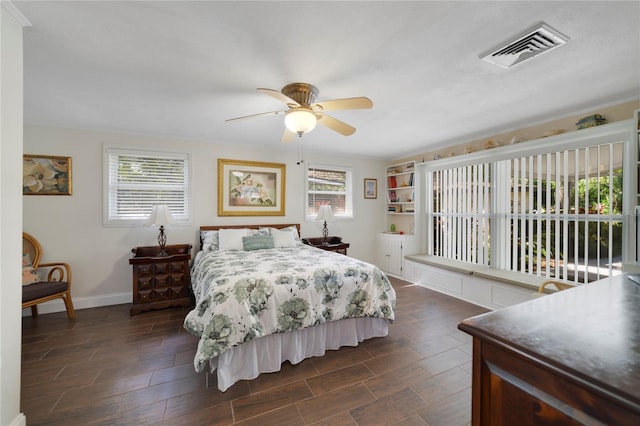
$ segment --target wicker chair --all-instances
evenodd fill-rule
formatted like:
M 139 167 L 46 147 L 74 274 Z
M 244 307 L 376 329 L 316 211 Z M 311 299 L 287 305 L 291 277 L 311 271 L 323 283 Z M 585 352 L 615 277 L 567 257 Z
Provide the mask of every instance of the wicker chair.
M 46 274 L 46 281 L 41 281 L 27 285 L 23 285 L 22 292 L 22 309 L 30 307 L 34 318 L 38 315 L 37 305 L 52 300 L 59 298 L 63 299 L 69 319 L 75 319 L 75 313 L 71 297 L 71 280 L 72 276 L 70 266 L 66 263 L 57 262 L 53 263 L 40 263 L 42 249 L 38 241 L 33 237 L 27 233 L 23 233 L 23 258 L 28 255 L 34 270 L 43 269 L 47 269 Z
M 561 281 L 555 280 L 547 280 L 542 283 L 541 284 L 538 289 L 538 293 L 543 294 L 545 293 L 545 287 L 552 285 L 556 287 L 557 291 L 560 291 L 572 288 L 575 286 Z

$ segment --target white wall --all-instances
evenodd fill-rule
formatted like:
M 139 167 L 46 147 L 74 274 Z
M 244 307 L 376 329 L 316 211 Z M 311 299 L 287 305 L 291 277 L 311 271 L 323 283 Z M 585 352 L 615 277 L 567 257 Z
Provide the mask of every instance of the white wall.
M 149 146 L 191 152 L 192 158 L 193 223 L 189 226 L 176 226 L 167 228 L 168 244 L 191 243 L 196 249 L 198 242 L 198 227 L 204 225 L 275 223 L 302 223 L 302 237 L 321 236 L 321 224 L 304 222 L 305 167 L 297 165 L 297 150 L 293 149 L 280 151 L 253 146 L 243 146 L 211 142 L 201 142 L 175 139 L 25 125 L 24 136 L 24 154 L 72 156 L 73 195 L 69 196 L 23 196 L 23 229 L 37 238 L 44 248 L 43 261 L 66 261 L 73 267 L 72 295 L 77 308 L 131 302 L 131 267 L 128 263 L 131 247 L 157 244 L 158 230 L 154 227 L 116 228 L 102 226 L 102 144 L 132 146 Z M 217 217 L 217 158 L 225 158 L 282 163 L 286 163 L 286 216 L 250 217 Z M 313 147 L 305 145 L 305 163 L 315 162 L 352 166 L 354 174 L 355 220 L 329 223 L 330 235 L 338 235 L 351 244 L 348 255 L 373 263 L 375 259 L 375 237 L 384 227 L 384 199 L 379 196 L 376 200 L 364 199 L 364 178 L 376 178 L 383 183 L 384 173 L 384 162 L 363 158 L 338 158 L 334 155 L 313 152 Z M 63 310 L 63 303 L 56 301 L 47 306 L 41 305 L 40 311 Z
M 22 25 L 11 14 L 3 4 L 0 8 L 0 174 L 0 289 L 0 382 L 0 425 L 25 425 L 25 417 L 20 412 L 21 320 L 20 314 L 21 294 L 21 249 L 21 191 L 18 182 L 21 170 L 21 165 L 23 130 L 23 58 Z

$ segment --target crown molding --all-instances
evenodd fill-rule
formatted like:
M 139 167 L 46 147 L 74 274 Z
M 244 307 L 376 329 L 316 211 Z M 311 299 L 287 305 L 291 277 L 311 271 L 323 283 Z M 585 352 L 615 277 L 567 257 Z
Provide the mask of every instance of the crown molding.
M 31 27 L 32 25 L 30 22 L 15 5 L 11 1 L 7 0 L 1 0 L 0 3 L 16 20 L 19 23 L 24 27 Z

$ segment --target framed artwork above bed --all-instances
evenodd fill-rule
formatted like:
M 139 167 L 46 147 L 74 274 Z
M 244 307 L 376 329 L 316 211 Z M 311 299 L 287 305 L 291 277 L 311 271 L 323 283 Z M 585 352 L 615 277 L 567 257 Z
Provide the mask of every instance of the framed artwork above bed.
M 218 159 L 218 216 L 285 216 L 285 164 L 225 159 Z

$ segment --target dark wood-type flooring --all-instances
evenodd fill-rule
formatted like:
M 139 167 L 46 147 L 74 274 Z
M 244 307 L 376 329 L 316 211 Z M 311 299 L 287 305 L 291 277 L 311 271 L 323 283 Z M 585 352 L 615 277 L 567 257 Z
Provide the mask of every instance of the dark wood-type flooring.
M 163 425 L 380 425 L 385 424 L 447 426 L 470 424 L 472 338 L 456 328 L 462 319 L 487 311 L 482 308 L 397 279 L 392 279 L 398 298 L 396 320 L 390 327 L 389 337 L 367 340 L 357 347 L 345 347 L 294 365 L 285 362 L 280 372 L 262 375 L 251 381 L 241 381 L 223 393 L 216 388 L 215 377 L 210 377 L 211 386 L 206 388 L 204 373 L 196 373 L 192 367 L 197 340 L 181 327 L 187 309 L 177 308 L 146 312 L 130 318 L 129 304 L 78 310 L 75 321 L 68 320 L 64 312 L 23 318 L 21 409 L 26 416 L 28 425 L 50 424 L 61 425 L 91 424 L 118 425 L 158 424 Z

